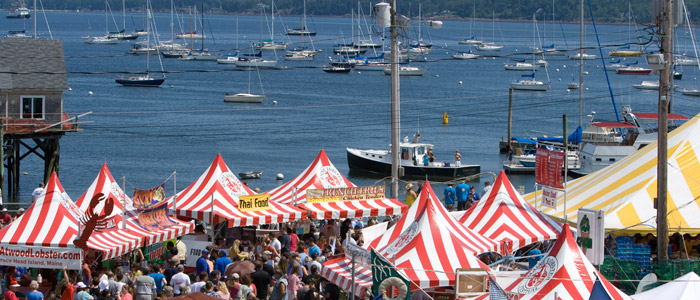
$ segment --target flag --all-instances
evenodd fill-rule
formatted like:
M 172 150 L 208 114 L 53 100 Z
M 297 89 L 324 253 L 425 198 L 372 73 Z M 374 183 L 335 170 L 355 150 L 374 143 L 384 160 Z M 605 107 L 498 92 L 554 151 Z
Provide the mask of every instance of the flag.
M 489 276 L 489 294 L 490 300 L 509 300 L 504 291 L 499 287 L 495 281 L 492 276 Z
M 410 300 L 410 282 L 390 263 L 373 249 L 371 249 L 371 260 L 373 283 L 372 291 L 375 296 L 381 295 L 385 292 L 389 293 L 398 290 L 398 295 L 403 297 L 397 297 L 397 299 L 404 300 Z M 405 293 L 405 297 L 401 294 Z
M 605 289 L 603 285 L 597 275 L 596 276 L 596 280 L 591 292 L 589 299 L 590 300 L 612 300 L 612 298 Z

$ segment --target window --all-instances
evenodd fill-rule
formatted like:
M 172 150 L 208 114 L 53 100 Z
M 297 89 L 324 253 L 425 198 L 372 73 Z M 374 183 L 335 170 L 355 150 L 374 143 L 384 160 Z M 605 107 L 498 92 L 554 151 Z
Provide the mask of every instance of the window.
M 20 114 L 21 118 L 25 118 L 44 119 L 44 96 L 21 96 L 21 112 Z

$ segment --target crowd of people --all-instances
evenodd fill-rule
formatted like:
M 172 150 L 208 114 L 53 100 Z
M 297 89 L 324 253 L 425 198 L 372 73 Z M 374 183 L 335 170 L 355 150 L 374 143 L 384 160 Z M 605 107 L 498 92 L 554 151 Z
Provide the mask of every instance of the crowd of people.
M 139 248 L 128 255 L 102 262 L 93 255 L 86 255 L 81 271 L 41 269 L 33 274 L 29 268 L 11 267 L 0 268 L 4 272 L 5 300 L 26 297 L 30 300 L 141 300 L 165 299 L 197 292 L 221 299 L 232 300 L 338 300 L 341 292 L 338 286 L 325 280 L 321 275 L 322 265 L 326 260 L 344 255 L 343 250 L 348 244 L 363 245 L 362 228 L 367 225 L 376 224 L 377 220 L 372 218 L 367 224 L 358 219 L 345 219 L 339 225 L 333 220 L 325 221 L 316 226 L 312 222 L 301 235 L 294 227 L 284 227 L 278 232 L 266 235 L 255 244 L 246 241 L 234 240 L 229 247 L 223 238 L 217 238 L 214 243 L 201 251 L 201 255 L 194 266 L 185 266 L 186 259 L 181 253 L 187 253 L 186 244 L 180 240 L 168 242 L 158 262 L 148 261 Z M 248 269 L 239 267 L 243 263 L 253 267 Z

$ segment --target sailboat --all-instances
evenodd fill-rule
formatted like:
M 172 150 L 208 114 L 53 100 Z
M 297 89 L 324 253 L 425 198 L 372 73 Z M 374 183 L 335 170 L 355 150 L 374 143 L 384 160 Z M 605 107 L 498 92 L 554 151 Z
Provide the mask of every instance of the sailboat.
M 182 55 L 182 56 L 177 58 L 178 60 L 193 61 L 216 61 L 218 57 L 215 55 L 211 54 L 208 50 L 204 48 L 205 34 L 199 34 L 201 42 L 201 48 L 198 50 L 191 50 L 187 53 Z M 202 3 L 202 15 L 200 19 L 202 23 L 201 22 L 201 27 L 204 28 L 204 9 Z M 191 48 L 193 45 L 192 41 L 193 37 L 191 37 Z M 196 6 L 195 11 L 196 13 Z
M 612 56 L 621 57 L 633 57 L 640 56 L 644 53 L 639 50 L 632 50 L 630 45 L 622 46 L 617 48 L 619 49 L 614 49 L 609 52 L 609 56 L 614 57 Z M 631 21 L 632 23 L 631 16 L 631 5 L 628 1 L 628 42 L 631 42 Z
M 303 3 L 303 16 L 301 22 L 301 27 L 296 29 L 287 28 L 285 33 L 289 36 L 316 36 L 317 33 L 308 30 L 306 19 L 306 0 L 304 0 Z
M 260 50 L 286 50 L 287 44 L 283 42 L 278 42 L 274 41 L 274 18 L 275 20 L 274 11 L 274 0 L 273 0 L 271 4 L 271 19 L 270 40 L 262 40 L 257 44 L 255 45 L 255 49 Z M 263 7 L 261 7 L 261 19 L 262 17 Z M 262 36 L 262 24 L 261 26 L 261 38 Z
M 114 80 L 118 83 L 124 86 L 151 87 L 159 87 L 165 80 L 165 76 L 161 77 L 154 77 L 149 74 L 150 62 L 150 52 L 148 52 L 146 60 L 146 73 L 143 75 L 127 76 L 123 76 Z M 152 20 L 152 16 L 150 2 L 151 1 L 147 0 L 147 8 L 146 6 L 148 33 L 153 32 L 150 29 Z M 150 33 L 147 37 L 147 44 L 150 44 Z M 162 62 L 158 55 L 161 66 L 161 71 L 163 71 Z
M 470 20 L 469 35 L 470 37 L 464 39 L 459 41 L 458 44 L 472 44 L 477 45 L 482 43 L 482 41 L 477 39 L 476 38 L 472 33 L 473 24 L 475 16 L 475 5 L 476 1 L 474 1 L 473 4 L 473 10 L 472 17 Z
M 90 44 L 117 44 L 118 40 L 109 36 L 108 23 L 109 25 L 108 18 L 109 5 L 107 0 L 105 0 L 105 33 L 103 36 L 89 37 L 83 39 L 84 42 Z
M 176 36 L 179 39 L 199 39 L 206 38 L 206 36 L 204 32 L 200 33 L 197 32 L 197 19 L 196 21 L 197 15 L 196 6 L 194 6 L 192 11 L 191 9 L 190 13 L 190 17 L 191 19 L 193 15 L 194 17 L 194 31 L 178 33 Z M 202 23 L 202 31 L 204 31 L 203 21 Z M 189 29 L 192 29 L 191 25 Z
M 492 41 L 479 44 L 477 47 L 478 50 L 483 51 L 498 51 L 502 50 L 505 46 L 497 45 L 495 43 L 495 12 L 493 12 L 492 21 Z
M 538 64 L 535 57 L 536 53 L 533 53 L 533 63 L 524 62 L 506 63 L 504 66 L 505 70 L 514 71 L 526 71 L 533 72 L 540 68 Z M 536 42 L 537 22 L 536 17 L 537 11 L 533 16 L 533 48 L 536 48 Z
M 541 91 L 547 91 L 549 88 L 549 84 L 541 81 L 537 81 L 534 77 L 535 77 L 535 73 L 521 75 L 521 77 L 526 78 L 531 78 L 529 79 L 516 80 L 509 85 L 515 90 Z
M 224 98 L 224 102 L 241 103 L 261 103 L 266 97 L 263 90 L 263 94 L 251 94 L 251 67 L 248 70 L 248 93 L 239 93 L 232 95 L 226 94 Z M 262 81 L 261 83 L 259 68 L 255 68 L 258 74 L 258 78 L 260 82 L 261 89 L 262 91 Z

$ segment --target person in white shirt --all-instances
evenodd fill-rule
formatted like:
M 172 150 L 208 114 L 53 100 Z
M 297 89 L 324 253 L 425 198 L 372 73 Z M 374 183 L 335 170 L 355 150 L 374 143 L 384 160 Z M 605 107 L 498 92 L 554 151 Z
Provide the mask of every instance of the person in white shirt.
M 43 182 L 41 182 L 37 188 L 33 190 L 32 195 L 31 193 L 32 201 L 32 202 L 36 201 L 44 192 L 44 186 L 45 186 Z
M 271 235 L 271 240 L 270 245 L 271 245 L 276 249 L 278 253 L 281 251 L 281 244 L 277 237 Z
M 173 288 L 174 294 L 175 296 L 179 296 L 181 292 L 180 289 L 181 285 L 187 286 L 187 287 L 191 286 L 191 282 L 189 276 L 185 274 L 184 273 L 184 267 L 181 263 L 177 268 L 178 273 L 172 276 L 171 281 L 170 279 L 170 284 Z

